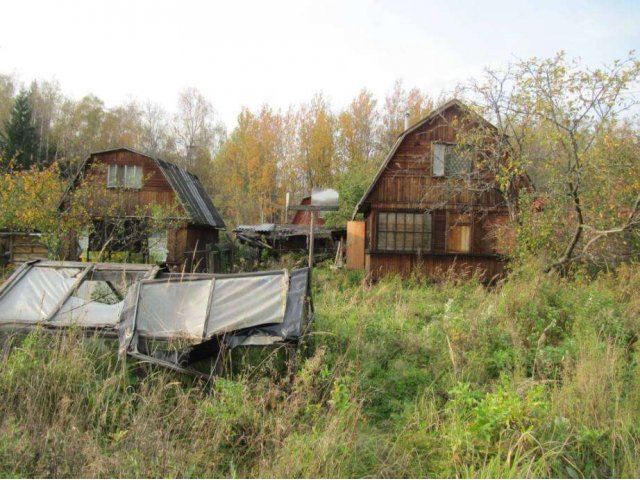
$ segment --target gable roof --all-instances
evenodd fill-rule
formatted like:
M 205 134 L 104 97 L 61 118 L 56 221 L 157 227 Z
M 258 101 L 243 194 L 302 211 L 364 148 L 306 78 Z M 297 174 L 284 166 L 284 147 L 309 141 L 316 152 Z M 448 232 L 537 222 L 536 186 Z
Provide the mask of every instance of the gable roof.
M 74 187 L 92 157 L 103 154 L 119 151 L 128 151 L 148 158 L 155 162 L 171 187 L 190 218 L 192 224 L 214 227 L 220 229 L 226 228 L 223 220 L 213 204 L 211 199 L 204 189 L 198 177 L 185 169 L 174 164 L 127 147 L 118 147 L 90 153 L 85 159 L 67 188 L 60 203 L 60 206 L 69 193 Z
M 399 135 L 394 145 L 378 170 L 373 180 L 364 194 L 357 204 L 352 215 L 352 219 L 356 218 L 357 213 L 361 212 L 364 204 L 378 182 L 384 171 L 400 146 L 407 136 L 422 126 L 442 115 L 451 108 L 456 107 L 460 109 L 473 114 L 484 123 L 489 125 L 494 128 L 488 121 L 470 110 L 464 103 L 459 100 L 454 98 L 435 109 L 425 117 L 407 129 Z

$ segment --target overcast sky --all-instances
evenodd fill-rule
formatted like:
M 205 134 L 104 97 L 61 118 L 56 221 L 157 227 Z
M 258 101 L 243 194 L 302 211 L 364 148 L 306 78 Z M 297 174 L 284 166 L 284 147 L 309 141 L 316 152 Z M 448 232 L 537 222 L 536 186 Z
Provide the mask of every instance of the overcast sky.
M 521 57 L 550 56 L 562 49 L 594 66 L 621 57 L 640 45 L 640 1 L 453 1 L 373 1 L 369 0 L 347 1 L 170 1 L 38 1 L 12 0 L 0 6 L 0 73 L 17 75 L 23 83 L 36 79 L 58 79 L 65 93 L 77 99 L 88 93 L 96 94 L 110 107 L 131 99 L 155 101 L 174 111 L 178 92 L 185 87 L 195 86 L 209 98 L 228 127 L 232 128 L 242 105 L 255 108 L 266 102 L 278 108 L 309 100 L 314 93 L 323 91 L 336 109 L 345 105 L 365 86 L 381 97 L 390 90 L 395 79 L 404 79 L 406 86 L 417 86 L 435 95 L 453 88 L 456 83 L 478 74 L 485 65 L 500 66 Z

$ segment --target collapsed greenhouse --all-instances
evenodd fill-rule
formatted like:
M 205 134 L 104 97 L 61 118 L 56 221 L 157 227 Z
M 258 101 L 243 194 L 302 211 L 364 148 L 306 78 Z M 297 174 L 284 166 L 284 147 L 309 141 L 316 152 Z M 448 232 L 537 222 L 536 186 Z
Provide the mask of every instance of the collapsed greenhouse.
M 214 358 L 223 349 L 231 349 L 242 346 L 289 346 L 297 344 L 313 319 L 313 307 L 310 292 L 309 269 L 285 270 L 231 274 L 171 273 L 153 265 L 41 261 L 37 260 L 21 265 L 0 288 L 0 331 L 28 330 L 40 326 L 45 329 L 78 328 L 118 339 L 120 353 L 186 373 L 204 375 L 189 366 L 205 358 Z

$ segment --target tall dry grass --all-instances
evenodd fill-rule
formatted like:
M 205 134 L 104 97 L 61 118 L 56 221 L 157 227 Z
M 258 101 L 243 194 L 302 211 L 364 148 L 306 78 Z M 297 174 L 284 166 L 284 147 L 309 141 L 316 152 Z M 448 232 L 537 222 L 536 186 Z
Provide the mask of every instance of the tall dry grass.
M 25 338 L 6 339 L 0 366 L 0 475 L 42 477 L 233 477 L 237 476 L 282 477 L 455 477 L 636 477 L 640 475 L 640 377 L 636 339 L 640 330 L 640 268 L 631 265 L 594 279 L 577 275 L 570 280 L 542 274 L 535 264 L 519 267 L 505 283 L 488 290 L 475 280 L 429 283 L 417 276 L 408 282 L 392 277 L 370 287 L 359 274 L 321 269 L 314 273 L 317 321 L 311 342 L 313 348 L 294 376 L 287 375 L 279 352 L 234 352 L 228 377 L 206 383 L 131 362 L 120 364 L 109 341 L 72 332 L 53 336 L 36 330 Z

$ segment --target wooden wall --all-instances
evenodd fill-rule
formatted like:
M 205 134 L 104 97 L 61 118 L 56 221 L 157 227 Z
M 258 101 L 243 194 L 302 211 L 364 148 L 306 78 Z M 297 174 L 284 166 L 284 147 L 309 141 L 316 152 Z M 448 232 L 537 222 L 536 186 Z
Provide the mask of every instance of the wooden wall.
M 168 206 L 173 205 L 176 199 L 176 195 L 162 172 L 153 159 L 137 153 L 125 150 L 120 150 L 93 155 L 84 173 L 83 185 L 89 182 L 90 187 L 95 194 L 93 198 L 93 204 L 90 209 L 97 216 L 103 215 L 105 211 L 116 206 L 123 214 L 134 214 L 139 207 L 154 204 Z M 107 172 L 108 166 L 113 164 L 120 165 L 136 165 L 142 168 L 143 184 L 142 189 L 132 190 L 107 188 Z
M 503 274 L 505 269 L 505 261 L 495 256 L 471 255 L 434 254 L 421 256 L 413 254 L 387 254 L 377 253 L 375 254 L 368 254 L 366 259 L 367 271 L 373 280 L 377 280 L 382 276 L 391 274 L 407 277 L 415 273 L 423 274 L 430 278 L 441 279 L 449 275 L 469 277 L 476 273 L 483 281 L 488 282 Z
M 31 235 L 26 235 L 15 234 L 15 235 L 0 236 L 0 255 L 4 256 L 4 260 L 10 263 L 21 263 L 37 259 L 48 258 L 48 247 L 42 243 L 39 236 Z
M 182 228 L 169 230 L 167 237 L 167 246 L 168 250 L 167 263 L 171 268 L 180 271 L 191 271 L 195 269 L 202 271 L 206 265 L 207 247 L 212 244 L 217 244 L 219 239 L 219 234 L 218 230 L 208 227 L 189 226 Z

